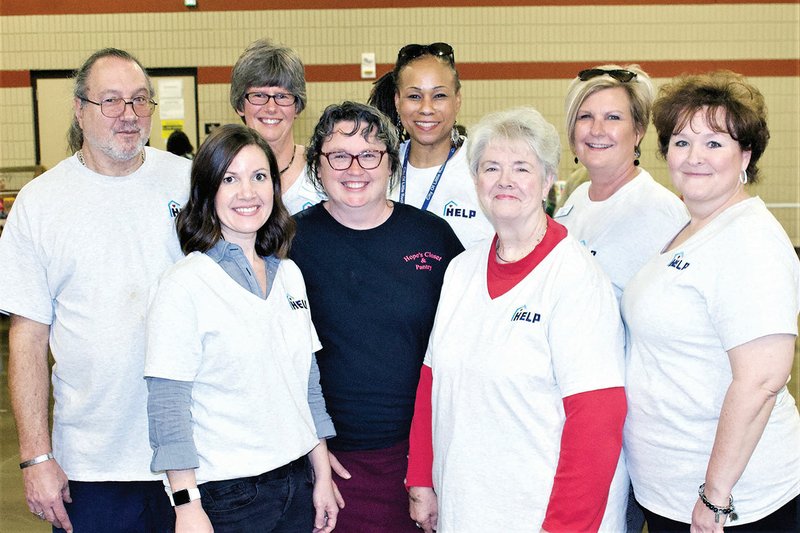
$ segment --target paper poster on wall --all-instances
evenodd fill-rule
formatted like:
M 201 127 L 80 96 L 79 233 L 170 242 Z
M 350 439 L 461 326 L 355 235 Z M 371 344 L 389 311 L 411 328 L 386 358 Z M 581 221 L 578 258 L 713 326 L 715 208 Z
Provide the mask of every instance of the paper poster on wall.
M 161 120 L 181 119 L 185 119 L 184 108 L 184 102 L 183 98 L 178 98 L 174 99 L 162 99 L 159 103 L 159 112 Z
M 183 80 L 179 78 L 175 78 L 173 79 L 160 79 L 158 82 L 158 90 L 157 97 L 162 100 L 165 99 L 178 99 L 183 97 Z
M 184 130 L 184 120 L 169 119 L 171 120 L 161 120 L 161 127 L 162 133 L 161 137 L 167 140 L 172 132 L 180 130 Z
M 183 95 L 183 80 L 178 78 L 158 79 L 158 111 L 161 121 L 161 137 L 166 140 L 172 132 L 176 130 L 182 130 L 184 127 L 185 109 Z

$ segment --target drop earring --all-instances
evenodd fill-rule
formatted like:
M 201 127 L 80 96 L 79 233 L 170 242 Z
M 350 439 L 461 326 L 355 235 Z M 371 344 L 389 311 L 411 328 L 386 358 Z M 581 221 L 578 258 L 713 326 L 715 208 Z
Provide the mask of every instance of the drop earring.
M 635 156 L 634 163 L 633 161 L 634 166 L 639 166 L 640 163 L 639 158 L 641 156 L 641 152 L 639 147 L 637 144 L 634 149 L 634 158 Z
M 575 156 L 574 159 L 574 163 L 577 164 L 579 163 L 579 160 L 577 156 Z
M 451 131 L 451 142 L 453 146 L 459 146 L 460 142 L 460 135 L 457 128 L 456 122 L 455 121 Z

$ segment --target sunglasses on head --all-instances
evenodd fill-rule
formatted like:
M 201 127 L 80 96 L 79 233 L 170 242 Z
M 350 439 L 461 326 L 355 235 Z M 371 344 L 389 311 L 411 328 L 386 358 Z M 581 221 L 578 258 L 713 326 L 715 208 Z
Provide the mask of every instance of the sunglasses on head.
M 398 54 L 398 65 L 404 64 L 423 55 L 431 55 L 437 57 L 443 57 L 448 59 L 451 64 L 454 64 L 454 53 L 453 49 L 449 44 L 442 42 L 438 42 L 427 45 L 413 44 L 409 44 L 401 48 Z
M 580 71 L 578 74 L 578 78 L 582 81 L 586 81 L 600 76 L 607 75 L 623 83 L 629 82 L 638 76 L 637 74 L 631 71 L 623 69 L 609 69 L 611 70 L 594 68 Z

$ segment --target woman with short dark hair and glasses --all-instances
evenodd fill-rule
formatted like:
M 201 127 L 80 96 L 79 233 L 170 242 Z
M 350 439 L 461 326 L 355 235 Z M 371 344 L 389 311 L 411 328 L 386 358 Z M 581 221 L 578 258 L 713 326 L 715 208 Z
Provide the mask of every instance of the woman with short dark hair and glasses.
M 325 109 L 308 144 L 307 162 L 315 182 L 329 199 L 295 215 L 298 230 L 290 255 L 304 273 L 312 316 L 324 348 L 317 354 L 327 406 L 338 434 L 328 441 L 334 472 L 344 477 L 335 479 L 347 505 L 338 518 L 337 532 L 416 532 L 408 513 L 408 500 L 404 487 L 410 427 L 417 383 L 446 267 L 463 248 L 447 222 L 433 215 L 387 199 L 388 186 L 395 181 L 400 163 L 396 129 L 379 110 L 361 103 L 345 102 Z
M 427 45 L 409 44 L 400 49 L 394 69 L 376 83 L 369 101 L 387 115 L 407 139 L 400 147 L 401 166 L 399 187 L 392 190 L 390 198 L 435 214 L 449 223 L 466 248 L 493 235 L 492 226 L 481 209 L 466 163 L 467 139 L 458 133 L 456 119 L 461 103 L 461 85 L 455 64 L 453 47 L 446 43 L 438 42 Z
M 319 202 L 324 197 L 310 183 L 308 170 L 304 163 L 304 146 L 295 143 L 293 132 L 294 121 L 306 106 L 306 87 L 303 64 L 297 52 L 290 48 L 276 44 L 265 38 L 250 44 L 239 57 L 233 68 L 230 90 L 231 105 L 246 125 L 254 129 L 268 142 L 278 161 L 283 202 L 289 213 L 293 214 Z
M 145 376 L 148 387 L 148 412 L 153 472 L 165 472 L 176 515 L 176 531 L 259 532 L 288 533 L 333 531 L 338 513 L 325 439 L 335 434 L 321 394 L 313 353 L 321 347 L 311 319 L 303 276 L 295 264 L 286 258 L 296 226 L 281 203 L 278 164 L 267 143 L 255 130 L 234 123 L 216 129 L 202 144 L 192 165 L 189 200 L 177 218 L 177 234 L 186 257 L 165 272 L 153 292 L 147 316 Z
M 576 161 L 586 168 L 589 180 L 579 185 L 553 217 L 587 248 L 610 278 L 618 301 L 628 281 L 650 258 L 658 253 L 672 236 L 688 221 L 688 213 L 679 198 L 657 182 L 639 163 L 640 145 L 648 127 L 654 95 L 653 85 L 648 75 L 637 65 L 603 65 L 581 71 L 570 83 L 566 98 L 566 120 L 567 136 Z M 640 533 L 645 519 L 630 495 L 628 514 L 628 532 Z M 619 467 L 624 468 L 624 456 Z

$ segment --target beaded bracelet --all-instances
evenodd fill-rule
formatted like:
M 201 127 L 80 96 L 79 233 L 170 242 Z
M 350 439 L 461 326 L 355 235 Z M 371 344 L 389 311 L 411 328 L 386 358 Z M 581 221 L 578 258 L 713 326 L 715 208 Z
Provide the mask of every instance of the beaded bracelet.
M 711 503 L 705 496 L 704 492 L 705 482 L 699 486 L 698 493 L 703 504 L 715 514 L 715 523 L 719 523 L 720 514 L 729 515 L 731 521 L 737 520 L 738 516 L 735 511 L 732 495 L 729 496 L 729 503 L 727 507 L 719 507 Z

